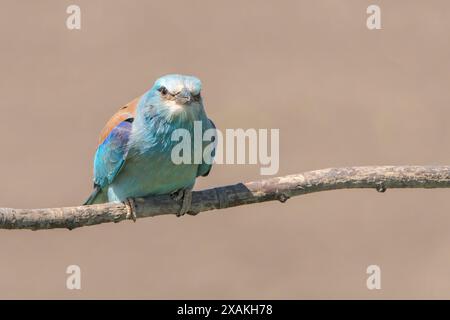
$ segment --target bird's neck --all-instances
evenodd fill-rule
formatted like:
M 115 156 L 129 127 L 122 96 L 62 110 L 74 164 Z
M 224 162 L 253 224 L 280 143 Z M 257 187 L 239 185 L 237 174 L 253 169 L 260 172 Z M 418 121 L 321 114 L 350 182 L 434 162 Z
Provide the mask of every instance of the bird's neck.
M 197 106 L 188 106 L 184 109 L 178 110 L 170 109 L 165 106 L 161 107 L 157 105 L 142 105 L 138 107 L 133 125 L 132 136 L 130 141 L 133 146 L 139 153 L 143 153 L 156 146 L 160 149 L 172 149 L 173 145 L 178 141 L 172 141 L 172 133 L 177 129 L 184 129 L 189 131 L 193 135 L 194 121 L 200 121 L 204 122 L 207 118 L 202 105 Z

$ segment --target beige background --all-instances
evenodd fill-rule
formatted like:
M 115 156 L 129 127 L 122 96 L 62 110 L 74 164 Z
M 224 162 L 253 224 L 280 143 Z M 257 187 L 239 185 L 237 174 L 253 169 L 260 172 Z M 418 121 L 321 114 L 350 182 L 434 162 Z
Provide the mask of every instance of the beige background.
M 99 130 L 118 107 L 147 90 L 158 76 L 172 72 L 194 74 L 203 80 L 206 109 L 219 128 L 280 128 L 280 175 L 335 166 L 417 164 L 449 164 L 450 63 L 450 3 L 446 1 L 293 1 L 87 1 L 2 1 L 0 12 L 0 150 L 0 205 L 4 207 L 42 207 L 80 205 L 91 191 L 92 161 Z M 0 231 L 0 298 L 450 298 L 450 203 L 448 190 L 389 190 L 384 195 L 371 190 L 330 191 L 292 199 L 285 204 L 271 203 L 236 208 L 179 219 L 171 216 L 83 228 L 72 231 Z M 260 178 L 258 166 L 227 166 L 216 166 L 209 177 L 198 180 L 197 189 Z M 66 7 L 74 2 L 82 8 L 82 31 L 70 31 L 65 28 Z M 366 7 L 374 2 L 382 6 L 382 31 L 369 31 L 366 27 Z M 78 264 L 82 269 L 82 291 L 69 291 L 65 287 L 67 265 Z M 366 266 L 377 263 L 382 269 L 382 291 L 366 290 Z

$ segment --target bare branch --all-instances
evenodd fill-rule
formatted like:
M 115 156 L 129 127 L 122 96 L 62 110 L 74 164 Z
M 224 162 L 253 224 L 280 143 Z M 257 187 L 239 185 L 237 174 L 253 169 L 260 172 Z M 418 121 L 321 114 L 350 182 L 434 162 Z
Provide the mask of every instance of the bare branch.
M 366 188 L 371 188 L 381 192 L 391 188 L 450 188 L 450 166 L 369 166 L 360 167 L 333 168 L 313 171 L 281 177 L 277 177 L 253 182 L 243 183 L 199 191 L 193 193 L 192 205 L 190 214 L 194 215 L 200 212 L 274 200 L 284 202 L 291 197 L 316 192 L 341 189 Z M 167 195 L 134 199 L 133 209 L 128 203 L 109 203 L 97 205 L 73 207 L 38 209 L 22 209 L 0 208 L 0 229 L 30 229 L 35 230 L 57 228 L 66 228 L 70 229 L 109 222 L 119 222 L 130 217 L 130 208 L 137 218 L 150 217 L 167 214 L 175 214 L 180 209 L 180 204 Z

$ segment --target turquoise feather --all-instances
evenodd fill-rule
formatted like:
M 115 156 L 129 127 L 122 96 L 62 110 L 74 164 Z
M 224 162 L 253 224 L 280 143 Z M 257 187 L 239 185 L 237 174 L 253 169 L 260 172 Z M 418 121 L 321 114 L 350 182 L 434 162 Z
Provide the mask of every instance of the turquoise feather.
M 134 119 L 128 119 L 118 124 L 98 148 L 94 160 L 94 180 L 95 190 L 86 203 L 90 204 L 115 201 L 122 201 L 130 197 L 141 197 L 149 195 L 168 194 L 181 189 L 192 188 L 198 176 L 208 175 L 212 164 L 205 163 L 175 164 L 171 158 L 172 149 L 180 141 L 172 141 L 172 133 L 178 129 L 184 129 L 190 132 L 192 157 L 194 152 L 194 121 L 201 121 L 203 132 L 214 127 L 213 121 L 209 120 L 205 112 L 200 94 L 201 90 L 201 81 L 194 77 L 179 75 L 168 75 L 157 80 L 152 88 L 140 98 Z M 204 148 L 210 142 L 202 144 Z

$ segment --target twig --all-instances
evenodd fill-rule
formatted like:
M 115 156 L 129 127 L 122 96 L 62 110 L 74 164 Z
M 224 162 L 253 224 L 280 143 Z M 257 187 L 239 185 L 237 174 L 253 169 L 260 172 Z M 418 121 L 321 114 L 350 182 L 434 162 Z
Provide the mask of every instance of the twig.
M 200 212 L 274 200 L 284 202 L 291 197 L 316 192 L 339 189 L 370 188 L 383 192 L 391 188 L 450 188 L 450 166 L 369 166 L 360 167 L 333 168 L 313 171 L 258 181 L 238 184 L 193 192 L 192 206 L 189 214 L 194 215 Z M 180 204 L 167 195 L 133 199 L 133 209 L 126 203 L 109 203 L 97 205 L 72 207 L 40 209 L 22 209 L 0 208 L 0 229 L 30 229 L 35 230 L 57 228 L 66 228 L 70 229 L 109 222 L 119 222 L 125 219 L 150 217 L 167 214 L 176 214 L 180 208 Z M 130 216 L 130 208 L 134 214 Z

